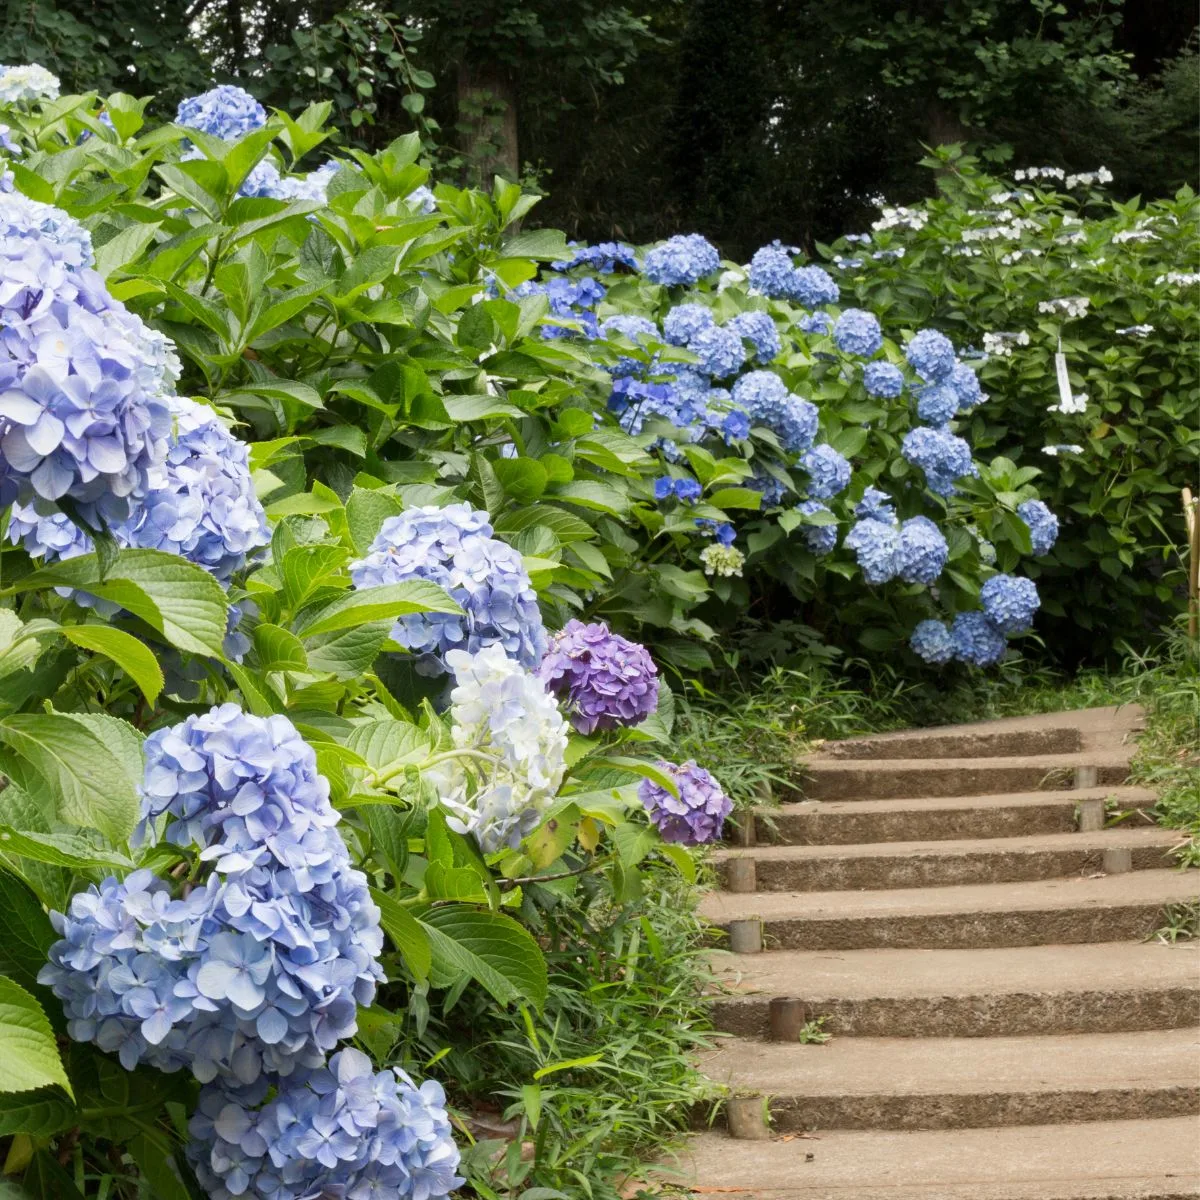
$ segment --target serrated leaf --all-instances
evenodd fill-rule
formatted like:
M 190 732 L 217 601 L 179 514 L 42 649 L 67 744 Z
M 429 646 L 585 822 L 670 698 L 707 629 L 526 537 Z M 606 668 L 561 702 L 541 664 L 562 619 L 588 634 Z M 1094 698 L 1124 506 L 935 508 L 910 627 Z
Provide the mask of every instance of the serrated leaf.
M 63 637 L 74 644 L 101 654 L 115 662 L 129 676 L 142 692 L 149 704 L 154 704 L 164 685 L 163 675 L 155 655 L 143 642 L 124 631 L 111 626 L 94 625 L 62 626 Z
M 426 581 L 417 580 L 358 590 L 341 595 L 302 621 L 297 635 L 304 637 L 356 627 L 372 622 L 420 612 L 461 613 L 461 607 L 442 589 Z
M 118 852 L 99 849 L 82 836 L 65 833 L 48 833 L 18 830 L 8 825 L 0 825 L 0 851 L 47 864 L 69 868 L 75 870 L 100 869 L 133 870 L 135 865 L 132 860 Z M 0 812 L 6 809 L 5 799 L 0 799 Z
M 73 1098 L 70 1082 L 65 1071 L 49 1021 L 37 1000 L 13 980 L 0 976 L 0 1063 L 4 1064 L 0 1076 L 0 1092 L 23 1092 L 51 1085 L 59 1085 Z
M 529 932 L 509 917 L 498 913 L 448 906 L 427 912 L 419 921 L 430 937 L 435 964 L 440 961 L 445 975 L 465 973 L 478 982 L 501 1004 L 517 1001 L 531 1002 L 539 1011 L 544 1005 L 548 988 L 546 963 L 542 952 Z
M 304 646 L 294 634 L 278 626 L 264 622 L 255 627 L 252 634 L 252 640 L 259 657 L 260 668 L 264 671 L 294 670 L 301 671 L 308 669 L 308 661 Z

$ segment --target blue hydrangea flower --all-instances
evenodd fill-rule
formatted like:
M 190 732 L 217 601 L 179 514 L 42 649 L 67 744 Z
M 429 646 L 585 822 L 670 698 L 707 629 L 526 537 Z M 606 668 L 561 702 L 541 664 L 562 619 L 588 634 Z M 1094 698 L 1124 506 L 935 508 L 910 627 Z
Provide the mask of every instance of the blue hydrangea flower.
M 814 308 L 827 304 L 836 304 L 840 296 L 839 286 L 824 268 L 816 266 L 806 266 L 795 269 L 795 298 L 805 307 Z
M 434 212 L 437 206 L 436 198 L 431 188 L 426 185 L 420 185 L 405 197 L 405 202 L 422 213 L 427 214 Z
M 721 432 L 727 445 L 737 441 L 743 440 L 749 436 L 751 427 L 750 415 L 740 408 L 733 408 L 724 415 L 721 424 Z
M 834 343 L 845 353 L 867 358 L 872 357 L 883 345 L 883 336 L 878 319 L 871 313 L 866 310 L 851 308 L 845 310 L 839 317 L 834 327 L 833 334 Z
M 675 783 L 678 795 L 674 796 L 664 787 L 649 779 L 644 779 L 639 786 L 639 795 L 651 819 L 664 841 L 688 845 L 698 845 L 713 842 L 720 838 L 725 820 L 732 810 L 732 802 L 712 775 L 691 759 L 679 766 L 661 761 L 656 766 Z
M 771 371 L 757 370 L 743 375 L 734 385 L 732 395 L 734 403 L 747 412 L 752 422 L 765 426 L 773 431 L 786 451 L 796 453 L 804 451 L 812 445 L 817 433 L 819 413 L 814 404 L 790 393 L 781 379 Z
M 859 518 L 879 520 L 893 525 L 896 519 L 892 497 L 886 493 L 872 486 L 868 486 L 865 490 L 862 498 L 856 505 L 854 511 Z
M 988 578 L 981 590 L 981 599 L 984 615 L 1002 633 L 1011 634 L 1025 632 L 1032 626 L 1034 615 L 1040 605 L 1040 600 L 1035 582 L 1027 578 L 1001 574 Z
M 765 510 L 780 506 L 788 490 L 787 486 L 773 475 L 756 467 L 753 475 L 748 479 L 744 481 L 744 486 L 762 493 L 761 509 Z
M 695 524 L 704 536 L 715 538 L 718 543 L 724 546 L 731 546 L 736 539 L 736 532 L 732 524 L 725 522 L 719 522 L 711 518 L 696 518 Z
M 949 381 L 956 363 L 954 348 L 949 339 L 936 330 L 921 330 L 911 339 L 905 350 L 907 360 L 920 377 L 928 383 L 940 383 Z
M 266 124 L 267 115 L 262 105 L 246 91 L 233 85 L 220 85 L 199 95 L 186 98 L 179 104 L 175 123 L 228 141 L 237 139 Z
M 791 251 L 776 241 L 756 251 L 747 267 L 748 282 L 752 288 L 771 299 L 788 299 L 795 298 L 796 289 L 795 270 Z
M 142 1060 L 166 1072 L 187 1068 L 203 1083 L 221 1077 L 238 1084 L 320 1067 L 340 1040 L 355 1033 L 358 1006 L 371 1004 L 381 973 L 382 932 L 365 876 L 352 865 L 312 750 L 284 716 L 256 717 L 230 703 L 151 734 L 143 745 L 145 767 L 135 844 L 161 836 L 174 845 L 193 848 L 210 872 L 188 894 L 175 897 L 170 884 L 144 869 L 121 881 L 111 878 L 73 897 L 68 914 L 51 914 L 60 936 L 38 978 L 63 1000 L 70 1036 L 116 1054 L 128 1070 Z
M 1029 527 L 1034 555 L 1039 557 L 1049 553 L 1057 540 L 1059 523 L 1054 513 L 1040 500 L 1028 500 L 1018 505 L 1017 514 Z
M 888 362 L 878 361 L 865 364 L 863 371 L 863 382 L 868 395 L 878 398 L 891 399 L 900 396 L 904 389 L 904 376 L 899 368 Z
M 662 336 L 667 343 L 677 346 L 685 346 L 702 331 L 712 328 L 715 323 L 712 311 L 704 305 L 693 303 L 686 303 L 671 308 L 663 319 L 662 328 Z
M 873 518 L 866 518 L 857 521 L 845 538 L 844 546 L 855 552 L 857 561 L 866 582 L 873 585 L 885 583 L 895 577 L 898 569 L 897 554 L 899 543 L 899 533 L 895 525 Z
M 967 363 L 957 362 L 951 373 L 949 385 L 956 393 L 959 411 L 967 412 L 986 401 L 987 396 L 982 390 L 976 373 Z
M 838 528 L 836 524 L 824 524 L 822 525 L 805 525 L 801 527 L 802 537 L 809 550 L 817 556 L 822 556 L 831 552 L 837 546 Z M 812 516 L 818 513 L 830 513 L 830 509 L 819 501 L 810 499 L 797 504 L 797 511 L 806 516 Z
M 0 503 L 69 497 L 83 506 L 85 518 L 101 524 L 124 515 L 130 495 L 148 486 L 150 472 L 163 461 L 171 421 L 166 402 L 178 365 L 164 337 L 151 330 L 111 297 L 91 268 L 91 243 L 85 232 L 65 213 L 12 192 L 0 195 L 0 330 Z
M 613 274 L 619 266 L 632 270 L 637 270 L 637 261 L 633 248 L 623 243 L 613 242 L 603 242 L 591 246 L 569 243 L 574 252 L 570 259 L 553 262 L 550 267 L 557 271 L 565 271 L 582 266 L 589 266 L 600 274 Z
M 802 332 L 819 335 L 829 335 L 833 328 L 833 321 L 829 314 L 821 311 L 802 317 L 798 324 Z
M 678 477 L 665 476 L 655 479 L 653 487 L 654 495 L 656 500 L 663 501 L 673 497 L 687 505 L 694 504 L 700 497 L 702 493 L 702 487 L 698 481 L 690 477 Z
M 652 282 L 668 286 L 686 285 L 691 286 L 717 271 L 720 266 L 719 254 L 715 247 L 699 234 L 675 235 L 646 254 L 643 265 L 643 274 Z
M 849 484 L 851 476 L 851 466 L 847 459 L 828 444 L 818 444 L 802 455 L 799 466 L 810 476 L 808 491 L 810 498 L 821 500 L 829 499 L 841 493 Z
M 1007 646 L 1006 638 L 988 619 L 982 611 L 958 613 L 952 622 L 950 634 L 954 649 L 954 656 L 961 661 L 981 667 L 994 664 L 1004 656 Z
M 620 335 L 637 344 L 645 344 L 646 339 L 660 340 L 661 335 L 657 326 L 651 320 L 636 314 L 623 313 L 610 316 L 600 323 L 598 332 L 600 337 L 609 338 L 615 335 Z
M 188 1157 L 205 1192 L 216 1200 L 243 1196 L 277 1200 L 309 1200 L 317 1196 L 364 1200 L 444 1200 L 465 1181 L 457 1173 L 460 1159 L 441 1086 L 430 1079 L 419 1085 L 399 1067 L 375 1072 L 370 1058 L 349 1046 L 316 1069 L 296 1073 L 271 1095 L 265 1080 L 254 1086 L 231 1087 L 224 1082 L 207 1085 L 201 1092 L 198 1107 L 189 1124 Z
M 940 575 L 949 558 L 949 548 L 945 538 L 934 522 L 923 516 L 917 516 L 904 521 L 900 527 L 898 545 L 896 551 L 896 568 L 900 578 L 909 583 L 933 584 Z
M 734 331 L 714 325 L 701 330 L 690 339 L 687 345 L 688 350 L 697 356 L 700 368 L 713 378 L 722 379 L 734 374 L 744 364 L 746 355 L 740 336 Z
M 546 650 L 547 640 L 534 590 L 516 549 L 494 538 L 488 515 L 463 503 L 440 508 L 432 506 L 416 507 L 384 521 L 365 558 L 349 564 L 354 587 L 361 589 L 423 578 L 444 588 L 463 609 L 463 614 L 414 613 L 398 619 L 390 637 L 419 657 L 416 669 L 428 675 L 445 673 L 445 654 L 454 648 L 473 652 L 497 643 L 514 659 L 532 670 Z
M 239 189 L 239 196 L 265 198 L 289 201 L 303 200 L 324 203 L 326 199 L 328 184 L 341 165 L 332 159 L 316 170 L 305 175 L 289 176 L 282 175 L 276 165 L 269 159 L 264 159 L 251 170 Z
M 955 642 L 950 630 L 944 622 L 933 619 L 927 619 L 918 623 L 910 637 L 910 647 L 921 658 L 927 662 L 940 665 L 948 662 L 955 657 Z
M 915 389 L 918 398 L 917 413 L 919 419 L 934 427 L 943 427 L 951 421 L 959 410 L 959 395 L 955 388 L 948 384 L 928 384 Z
M 938 495 L 949 496 L 956 492 L 955 481 L 966 476 L 974 476 L 979 472 L 972 459 L 969 445 L 961 438 L 942 430 L 919 426 L 909 431 L 902 440 L 901 453 L 906 460 L 924 471 L 929 488 Z
M 762 311 L 753 310 L 736 314 L 726 326 L 744 340 L 750 342 L 754 349 L 754 357 L 761 362 L 770 362 L 782 352 L 782 342 L 778 331 L 770 314 Z

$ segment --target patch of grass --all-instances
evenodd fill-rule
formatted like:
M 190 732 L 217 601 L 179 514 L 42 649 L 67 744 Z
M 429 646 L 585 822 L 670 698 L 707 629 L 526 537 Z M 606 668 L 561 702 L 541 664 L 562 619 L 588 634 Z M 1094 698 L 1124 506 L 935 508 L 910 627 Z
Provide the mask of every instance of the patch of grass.
M 1200 937 L 1200 901 L 1190 901 L 1167 906 L 1163 911 L 1162 918 L 1164 924 L 1152 935 L 1153 939 L 1164 943 L 1173 944 L 1178 941 Z
M 832 1039 L 833 1034 L 825 1029 L 825 1025 L 828 1020 L 828 1016 L 819 1016 L 806 1022 L 799 1031 L 797 1040 L 801 1044 L 826 1044 Z

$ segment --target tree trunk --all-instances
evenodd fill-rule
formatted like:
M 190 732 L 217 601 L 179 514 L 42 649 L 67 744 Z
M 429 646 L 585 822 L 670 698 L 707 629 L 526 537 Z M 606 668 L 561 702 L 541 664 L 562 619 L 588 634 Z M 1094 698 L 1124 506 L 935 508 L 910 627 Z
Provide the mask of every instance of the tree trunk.
M 504 68 L 495 64 L 464 62 L 459 64 L 457 86 L 459 125 L 463 132 L 466 153 L 472 172 L 478 172 L 480 186 L 488 187 L 494 174 L 515 181 L 519 178 L 520 166 L 515 82 Z
M 945 107 L 937 99 L 931 99 L 927 105 L 926 118 L 926 139 L 932 147 L 966 142 L 970 133 L 953 112 Z

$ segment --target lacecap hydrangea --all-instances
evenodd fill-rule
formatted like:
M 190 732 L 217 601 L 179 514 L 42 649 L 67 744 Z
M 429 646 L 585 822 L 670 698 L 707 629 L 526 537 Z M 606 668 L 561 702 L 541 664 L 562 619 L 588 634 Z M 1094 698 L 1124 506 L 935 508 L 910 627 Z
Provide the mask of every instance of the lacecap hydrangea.
M 423 613 L 401 616 L 391 631 L 392 639 L 418 656 L 417 670 L 430 675 L 447 671 L 447 653 L 458 648 L 472 652 L 496 644 L 523 666 L 536 667 L 546 650 L 546 635 L 534 590 L 517 551 L 494 537 L 488 514 L 462 503 L 440 508 L 430 506 L 416 507 L 384 521 L 365 558 L 349 564 L 354 587 L 361 589 L 424 579 L 442 587 L 462 607 L 462 614 Z
M 51 914 L 61 936 L 38 978 L 64 1002 L 70 1036 L 116 1054 L 128 1070 L 142 1060 L 166 1072 L 186 1068 L 203 1083 L 219 1077 L 241 1085 L 322 1065 L 339 1041 L 355 1032 L 358 1005 L 370 1005 L 381 978 L 382 932 L 365 876 L 352 865 L 312 751 L 285 716 L 256 717 L 229 703 L 152 734 L 144 744 L 145 769 L 135 843 L 159 840 L 194 851 L 210 871 L 191 891 L 177 896 L 168 882 L 143 869 L 121 881 L 111 878 L 73 897 L 68 915 Z
M 732 802 L 711 774 L 691 760 L 678 765 L 660 761 L 656 767 L 675 784 L 678 796 L 651 779 L 643 779 L 639 786 L 639 795 L 651 820 L 665 841 L 692 846 L 714 842 L 720 838 L 725 821 L 732 810 Z
M 266 124 L 267 114 L 261 104 L 245 90 L 234 85 L 223 84 L 193 97 L 185 98 L 177 107 L 176 124 L 229 141 L 237 139 Z
M 492 644 L 474 653 L 452 649 L 445 657 L 456 683 L 451 693 L 451 734 L 455 749 L 467 752 L 459 757 L 450 756 L 426 771 L 448 813 L 451 826 L 460 832 L 474 834 L 486 854 L 507 846 L 514 849 L 534 830 L 553 801 L 565 775 L 568 726 L 542 681 L 505 654 L 502 645 Z M 483 775 L 476 769 L 481 757 L 491 761 Z
M 91 240 L 79 224 L 56 208 L 5 192 L 0 198 L 0 329 L 0 502 L 71 499 L 96 523 L 107 523 L 126 514 L 130 495 L 149 488 L 151 472 L 163 462 L 171 425 L 167 399 L 173 385 L 168 344 L 110 296 L 92 268 Z
M 311 1200 L 320 1197 L 360 1200 L 443 1200 L 465 1181 L 456 1174 L 460 1160 L 440 1083 L 430 1080 L 418 1085 L 399 1067 L 375 1073 L 369 1057 L 350 1046 L 333 1055 L 327 1066 L 294 1074 L 271 1096 L 264 1081 L 257 1087 L 235 1089 L 212 1083 L 202 1090 L 197 1110 L 189 1123 L 188 1158 L 210 1200 L 231 1200 L 235 1197 L 267 1197 L 271 1200 Z
M 657 709 L 658 681 L 657 669 L 645 647 L 612 632 L 604 622 L 586 623 L 572 619 L 563 629 L 551 638 L 549 648 L 538 669 L 538 677 L 551 692 L 560 698 L 575 729 L 586 735 L 596 731 L 638 725 Z

